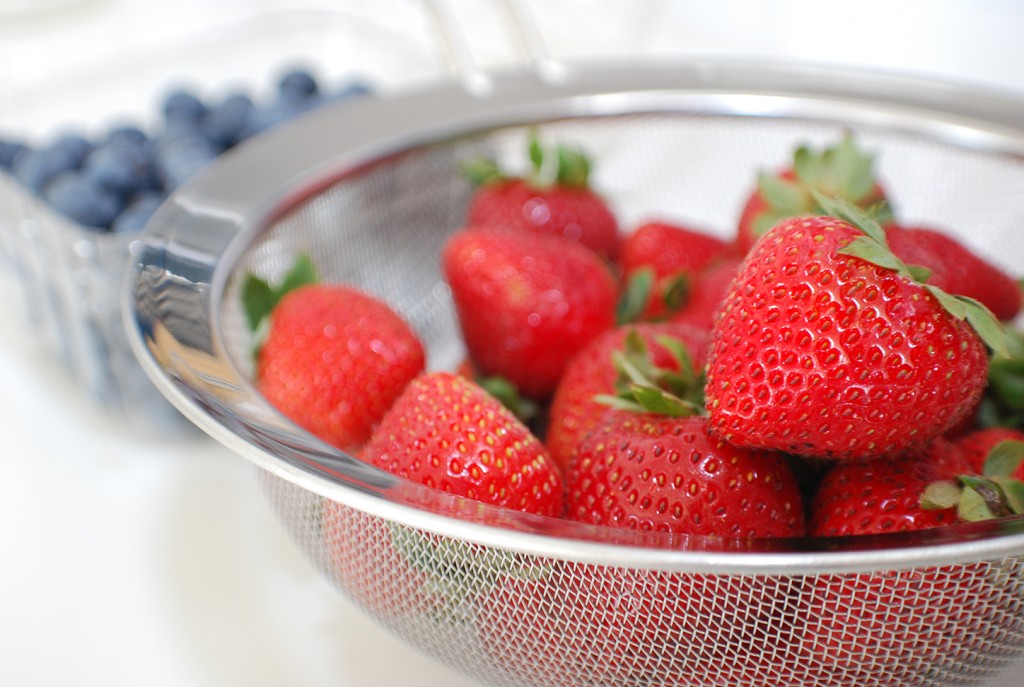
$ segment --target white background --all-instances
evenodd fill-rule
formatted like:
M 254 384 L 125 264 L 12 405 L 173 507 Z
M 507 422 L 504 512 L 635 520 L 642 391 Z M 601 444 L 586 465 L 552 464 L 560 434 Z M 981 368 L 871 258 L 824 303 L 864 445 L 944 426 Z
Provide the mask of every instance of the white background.
M 0 310 L 0 413 L 4 438 L 0 479 L 0 684 L 15 686 L 210 687 L 226 685 L 313 687 L 412 684 L 422 687 L 468 687 L 471 683 L 389 637 L 327 586 L 293 547 L 263 501 L 249 465 L 198 433 L 158 434 L 98 410 L 26 336 L 10 308 Z M 941 76 L 1024 92 L 1024 12 L 1013 0 L 860 2 L 853 11 L 822 2 L 590 2 L 564 0 L 532 4 L 553 52 L 568 57 L 616 57 L 640 53 L 720 54 L 810 59 Z M 154 41 L 174 40 L 220 22 L 282 6 L 282 2 L 114 0 L 0 0 L 0 99 L 58 83 L 66 70 L 95 61 L 121 60 Z M 457 0 L 450 3 L 466 23 L 477 60 L 487 66 L 515 53 L 515 42 L 486 38 L 504 16 L 486 2 Z M 413 27 L 409 41 L 422 41 L 423 13 L 411 3 L 333 1 L 327 5 L 365 16 L 381 26 Z M 33 134 L 52 125 L 45 118 L 17 122 Z M 58 110 L 46 113 L 54 122 L 84 114 Z M 409 74 L 423 74 L 423 65 L 409 65 Z

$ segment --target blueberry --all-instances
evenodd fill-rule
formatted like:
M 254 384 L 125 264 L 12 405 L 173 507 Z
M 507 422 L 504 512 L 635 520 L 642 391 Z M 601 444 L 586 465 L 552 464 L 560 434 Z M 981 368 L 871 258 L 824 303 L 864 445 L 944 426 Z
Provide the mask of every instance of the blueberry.
M 109 143 L 95 149 L 86 159 L 82 170 L 99 185 L 123 197 L 127 197 L 142 190 L 153 187 L 150 156 L 144 149 L 125 143 Z
M 278 98 L 269 103 L 261 105 L 253 109 L 242 131 L 242 139 L 247 138 L 278 125 L 291 119 L 307 109 L 307 105 L 300 101 Z
M 79 168 L 94 146 L 83 136 L 76 134 L 67 134 L 58 138 L 47 147 L 51 154 L 62 157 L 64 169 L 75 169 Z
M 0 168 L 8 170 L 12 168 L 15 158 L 20 154 L 28 150 L 28 146 L 20 141 L 0 139 Z
M 150 137 L 141 129 L 132 125 L 121 125 L 108 130 L 106 138 L 105 144 L 127 145 L 143 151 L 151 145 Z
M 166 191 L 170 191 L 176 188 L 201 168 L 214 159 L 222 152 L 221 148 L 204 137 L 195 136 L 190 138 L 179 138 L 163 144 L 158 148 L 154 161 L 154 168 L 158 180 Z
M 78 172 L 71 171 L 61 173 L 45 189 L 44 198 L 54 209 L 76 222 L 89 228 L 106 229 L 121 210 L 121 202 L 117 195 L 99 186 L 88 177 Z
M 371 95 L 373 91 L 372 87 L 367 83 L 361 80 L 355 79 L 342 84 L 341 87 L 331 93 L 328 98 L 332 101 L 341 101 L 366 95 Z
M 183 120 L 197 122 L 203 118 L 207 110 L 206 106 L 199 97 L 186 90 L 177 90 L 172 92 L 165 98 L 162 111 L 166 121 Z
M 71 170 L 62 156 L 58 155 L 47 149 L 30 149 L 17 156 L 12 165 L 12 175 L 33 193 L 40 194 L 45 186 L 60 173 Z
M 141 231 L 164 199 L 164 195 L 154 192 L 139 194 L 123 209 L 113 221 L 110 228 L 113 233 L 136 233 Z
M 284 98 L 302 100 L 316 95 L 320 90 L 316 79 L 307 69 L 296 68 L 287 72 L 280 78 L 278 86 L 280 96 Z
M 201 130 L 204 136 L 225 149 L 231 147 L 241 140 L 242 134 L 255 106 L 250 97 L 244 94 L 235 94 L 228 97 L 209 110 L 202 123 Z

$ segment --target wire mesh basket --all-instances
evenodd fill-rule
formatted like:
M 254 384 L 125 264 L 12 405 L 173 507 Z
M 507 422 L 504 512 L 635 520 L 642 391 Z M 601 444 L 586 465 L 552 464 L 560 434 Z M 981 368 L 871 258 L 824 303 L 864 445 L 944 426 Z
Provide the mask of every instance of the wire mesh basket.
M 982 255 L 1011 270 L 1024 265 L 1018 222 L 1024 213 L 1024 136 L 1020 102 L 997 94 L 955 91 L 948 84 L 804 65 L 726 61 L 690 61 L 670 64 L 540 65 L 446 82 L 396 97 L 320 111 L 216 164 L 200 182 L 183 186 L 157 214 L 140 243 L 124 305 L 132 346 L 156 385 L 197 425 L 257 466 L 269 501 L 301 550 L 343 593 L 398 636 L 487 685 L 820 686 L 983 685 L 1020 663 L 1024 650 L 1024 522 L 1017 518 L 916 533 L 858 538 L 749 541 L 612 530 L 498 509 L 408 483 L 327 446 L 292 425 L 260 397 L 251 380 L 251 340 L 240 307 L 240 280 L 250 271 L 274 281 L 301 251 L 310 254 L 326 280 L 352 283 L 386 300 L 413 325 L 427 345 L 430 369 L 454 368 L 465 354 L 437 256 L 446 237 L 461 226 L 471 188 L 458 171 L 459 163 L 482 152 L 512 160 L 532 127 L 584 146 L 598 160 L 595 179 L 627 228 L 652 215 L 676 217 L 728 234 L 758 169 L 783 163 L 795 144 L 831 141 L 850 130 L 876 155 L 878 168 L 902 215 L 946 225 Z

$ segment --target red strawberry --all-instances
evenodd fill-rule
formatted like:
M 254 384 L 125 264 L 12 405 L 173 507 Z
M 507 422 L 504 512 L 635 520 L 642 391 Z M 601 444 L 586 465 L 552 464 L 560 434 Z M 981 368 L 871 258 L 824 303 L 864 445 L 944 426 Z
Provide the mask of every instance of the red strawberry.
M 362 453 L 362 459 L 391 473 L 436 489 L 494 505 L 542 515 L 557 516 L 562 514 L 564 503 L 563 486 L 560 474 L 541 443 L 507 408 L 477 385 L 461 376 L 445 372 L 424 373 L 411 382 L 383 418 Z
M 582 522 L 641 530 L 669 531 L 682 534 L 736 537 L 785 537 L 802 535 L 804 525 L 800 489 L 786 460 L 774 452 L 737 448 L 708 433 L 707 418 L 697 416 L 685 418 L 609 409 L 599 426 L 583 439 L 573 457 L 567 477 L 568 518 Z
M 434 585 L 428 572 L 415 564 L 415 557 L 403 548 L 404 538 L 416 535 L 383 519 L 329 500 L 324 500 L 321 531 L 329 577 L 347 597 L 363 609 L 380 619 L 389 620 L 415 616 L 442 608 L 446 601 Z M 373 551 L 373 556 L 367 556 L 367 551 Z
M 643 355 L 650 366 L 669 372 L 688 375 L 695 381 L 703 366 L 709 339 L 707 334 L 686 324 L 666 323 L 637 323 L 608 330 L 594 339 L 569 362 L 549 405 L 547 433 L 544 441 L 552 457 L 564 472 L 568 469 L 570 457 L 581 440 L 599 422 L 607 407 L 598 400 L 598 396 L 615 394 L 619 372 L 613 360 L 613 352 L 618 351 L 626 352 L 629 335 L 639 336 L 644 346 Z M 682 360 L 657 340 L 664 337 L 674 340 L 683 346 L 687 360 Z M 681 365 L 688 366 L 690 370 L 680 370 Z
M 893 253 L 907 264 L 921 266 L 931 271 L 926 283 L 935 285 L 947 292 L 967 296 L 979 301 L 991 310 L 998 319 L 1006 321 L 1014 319 L 1021 309 L 1021 287 L 1011 276 L 974 252 L 949 234 L 930 227 L 889 224 L 885 226 L 887 242 Z
M 256 372 L 257 385 L 267 400 L 293 421 L 325 441 L 343 449 L 353 450 L 369 438 L 373 428 L 410 380 L 424 370 L 425 351 L 417 335 L 406 322 L 385 303 L 352 287 L 341 285 L 307 284 L 285 293 L 271 310 L 267 335 L 259 351 Z
M 620 258 L 624 281 L 628 284 L 643 270 L 649 272 L 653 282 L 649 291 L 649 297 L 642 318 L 649 320 L 660 319 L 677 310 L 684 303 L 689 290 L 699 273 L 714 261 L 723 257 L 732 249 L 726 241 L 706 232 L 675 224 L 663 222 L 648 222 L 638 227 L 623 239 Z
M 801 536 L 804 532 L 804 513 L 798 484 L 784 457 L 777 453 L 736 448 L 707 433 L 706 417 L 675 417 L 610 408 L 599 426 L 582 440 L 570 466 L 567 482 L 569 519 L 609 527 L 678 534 L 680 544 L 700 546 L 701 536 L 736 539 Z M 660 685 L 667 674 L 687 684 L 749 684 L 749 679 L 774 675 L 773 659 L 763 655 L 763 628 L 784 622 L 789 606 L 789 591 L 767 580 L 706 574 L 672 574 L 593 567 L 579 586 L 600 610 L 597 618 L 583 617 L 585 646 L 594 653 L 583 657 L 602 685 L 613 675 L 632 685 L 647 680 Z
M 985 470 L 985 464 L 994 449 L 1005 441 L 1024 442 L 1024 431 L 1015 428 L 1005 427 L 988 427 L 973 430 L 957 438 L 954 442 L 964 454 L 970 466 L 970 471 L 977 474 L 983 474 Z M 1017 479 L 1024 480 L 1024 464 L 1021 464 L 1011 475 Z
M 798 664 L 804 680 L 791 680 L 789 684 L 823 684 L 857 687 L 867 684 L 916 684 L 930 665 L 962 650 L 966 639 L 989 632 L 986 607 L 975 600 L 991 597 L 997 590 L 985 588 L 995 579 L 984 569 L 985 563 L 940 568 L 892 569 L 859 574 L 813 576 L 804 591 L 801 613 L 806 620 Z M 952 479 L 970 467 L 963 453 L 954 445 L 940 438 L 922 454 L 835 464 L 826 475 L 812 504 L 811 533 L 818 536 L 851 536 L 905 532 L 946 526 L 960 521 L 956 507 L 922 508 L 922 498 L 931 482 Z M 909 649 L 894 653 L 883 649 L 897 644 Z
M 442 256 L 444 274 L 452 292 L 465 344 L 480 374 L 503 376 L 528 397 L 542 400 L 552 393 L 569 359 L 593 338 L 614 325 L 617 296 L 617 283 L 608 268 L 596 255 L 579 244 L 559 237 L 490 228 L 469 228 L 450 237 Z
M 531 174 L 524 176 L 505 175 L 492 160 L 475 161 L 468 169 L 471 177 L 478 185 L 467 211 L 467 224 L 473 226 L 509 226 L 546 234 L 555 234 L 581 243 L 609 261 L 617 259 L 621 239 L 616 217 L 603 197 L 593 190 L 590 184 L 591 164 L 581 151 L 562 146 L 545 151 L 536 137 L 531 137 L 529 155 L 533 168 Z
M 866 461 L 848 461 L 834 464 L 822 479 L 811 505 L 810 533 L 814 536 L 846 536 L 917 530 L 953 524 L 959 520 L 955 508 L 929 509 L 922 507 L 921 500 L 927 487 L 934 481 L 952 479 L 972 469 L 963 452 L 946 439 L 938 438 L 922 453 L 911 453 L 895 458 L 882 458 Z
M 789 219 L 772 228 L 749 252 L 731 288 L 714 330 L 705 391 L 712 430 L 735 445 L 768 448 L 827 459 L 867 458 L 923 448 L 973 410 L 986 383 L 988 355 L 979 332 L 999 346 L 999 327 L 984 308 L 915 281 L 909 268 L 885 250 L 882 227 L 851 207 L 838 205 L 834 212 L 859 222 L 859 226 L 828 216 Z
M 665 684 L 656 678 L 679 680 L 681 672 L 691 661 L 677 646 L 685 629 L 679 617 L 679 609 L 692 602 L 694 610 L 706 600 L 691 596 L 680 585 L 679 576 L 658 571 L 558 562 L 534 579 L 511 576 L 480 600 L 476 628 L 489 655 L 496 664 L 528 684 L 538 684 L 542 675 L 557 674 L 560 684 L 587 685 L 636 684 Z
M 822 209 L 814 199 L 814 191 L 828 197 L 838 197 L 862 209 L 872 209 L 880 221 L 888 220 L 891 216 L 885 192 L 874 176 L 872 156 L 859 149 L 851 135 L 847 134 L 839 144 L 816 152 L 803 145 L 794 150 L 792 166 L 774 174 L 764 173 L 759 176 L 758 187 L 748 198 L 741 213 L 737 229 L 736 247 L 744 254 L 758 238 L 782 220 L 793 217 L 822 214 Z
M 737 257 L 728 257 L 710 265 L 696 277 L 681 308 L 670 317 L 672 321 L 685 323 L 702 330 L 710 330 L 720 310 L 730 286 L 736 275 L 742 260 Z

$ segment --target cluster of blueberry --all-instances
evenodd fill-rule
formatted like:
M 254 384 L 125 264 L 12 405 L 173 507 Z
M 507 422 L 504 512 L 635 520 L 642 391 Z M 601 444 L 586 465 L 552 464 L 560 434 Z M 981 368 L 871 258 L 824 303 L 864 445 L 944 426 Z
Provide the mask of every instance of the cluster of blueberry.
M 210 103 L 188 90 L 176 90 L 165 97 L 157 130 L 149 134 L 137 126 L 114 127 L 97 141 L 78 134 L 65 134 L 42 146 L 30 146 L 24 142 L 0 136 L 0 166 L 55 210 L 81 225 L 103 232 L 130 232 L 140 230 L 165 197 L 202 166 L 246 138 L 326 102 L 354 97 L 369 92 L 369 87 L 355 80 L 329 93 L 307 69 L 293 69 L 280 76 L 274 96 L 266 103 L 258 102 L 248 93 L 235 93 Z

